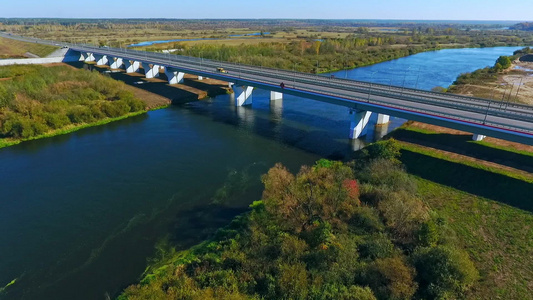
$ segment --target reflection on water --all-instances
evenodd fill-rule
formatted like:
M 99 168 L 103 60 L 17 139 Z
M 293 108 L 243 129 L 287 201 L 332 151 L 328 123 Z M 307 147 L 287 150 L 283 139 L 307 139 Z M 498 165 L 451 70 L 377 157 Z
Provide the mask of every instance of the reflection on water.
M 27 142 L 0 150 L 0 287 L 18 277 L 15 284 L 7 288 L 1 299 L 105 299 L 106 293 L 113 296 L 126 286 L 138 280 L 146 265 L 146 258 L 153 254 L 154 246 L 159 239 L 170 236 L 173 243 L 185 247 L 199 242 L 261 196 L 262 186 L 260 176 L 276 163 L 281 162 L 295 172 L 304 164 L 311 164 L 319 158 L 346 159 L 355 150 L 401 124 L 404 120 L 392 118 L 388 126 L 374 127 L 376 116 L 371 117 L 369 134 L 361 140 L 349 140 L 349 112 L 346 108 L 286 95 L 283 100 L 270 101 L 269 91 L 255 90 L 251 107 L 234 107 L 234 98 L 229 95 L 172 107 L 97 127 L 87 128 L 71 134 Z M 365 68 L 345 72 L 347 77 L 420 87 L 428 89 L 436 85 L 448 85 L 459 73 L 492 64 L 499 55 L 512 53 L 515 48 L 455 50 L 426 53 Z

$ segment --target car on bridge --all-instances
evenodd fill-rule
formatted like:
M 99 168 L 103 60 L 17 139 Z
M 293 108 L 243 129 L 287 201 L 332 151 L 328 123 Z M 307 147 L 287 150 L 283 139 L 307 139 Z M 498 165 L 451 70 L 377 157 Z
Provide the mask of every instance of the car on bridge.
M 228 73 L 224 68 L 220 67 L 216 69 L 218 70 L 217 71 L 221 73 Z

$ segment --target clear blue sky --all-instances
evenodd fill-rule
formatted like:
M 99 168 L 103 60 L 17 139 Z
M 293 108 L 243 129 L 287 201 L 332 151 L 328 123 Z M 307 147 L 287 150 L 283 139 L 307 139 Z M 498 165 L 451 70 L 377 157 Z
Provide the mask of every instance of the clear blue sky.
M 191 19 L 212 18 L 218 19 L 235 18 L 291 18 L 304 19 L 308 18 L 317 19 L 401 19 L 436 20 L 533 20 L 533 0 L 510 1 L 496 0 L 338 0 L 269 0 L 262 1 L 252 0 L 112 0 L 105 1 L 99 0 L 0 0 L 0 17 L 51 17 L 74 18 L 181 18 Z

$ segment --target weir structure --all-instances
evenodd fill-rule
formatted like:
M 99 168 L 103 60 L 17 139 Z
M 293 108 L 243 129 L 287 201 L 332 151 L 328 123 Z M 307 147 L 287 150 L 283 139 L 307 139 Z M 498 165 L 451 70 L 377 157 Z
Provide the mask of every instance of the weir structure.
M 163 72 L 170 85 L 182 82 L 185 74 L 197 75 L 200 80 L 205 77 L 226 81 L 233 88 L 236 106 L 252 105 L 254 88 L 270 91 L 270 101 L 282 100 L 286 94 L 347 107 L 350 115 L 349 137 L 354 139 L 365 135 L 371 114 L 377 114 L 377 124 L 387 124 L 392 116 L 404 119 L 417 121 L 473 133 L 472 139 L 479 141 L 488 136 L 526 144 L 533 145 L 533 106 L 514 103 L 406 88 L 304 73 L 209 60 L 200 58 L 115 48 L 63 43 L 14 36 L 0 33 L 3 37 L 44 44 L 63 45 L 70 48 L 65 57 L 65 61 L 81 60 L 102 65 L 106 64 L 113 69 L 123 68 L 127 73 L 140 72 L 141 66 L 147 78 L 159 77 Z

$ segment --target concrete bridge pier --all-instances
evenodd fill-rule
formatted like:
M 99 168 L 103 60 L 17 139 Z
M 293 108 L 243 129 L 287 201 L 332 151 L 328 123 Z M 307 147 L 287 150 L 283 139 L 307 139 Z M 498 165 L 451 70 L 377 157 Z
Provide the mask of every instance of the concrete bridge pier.
M 252 93 L 254 88 L 251 86 L 238 86 L 232 83 L 229 83 L 229 86 L 233 89 L 234 93 L 235 101 L 235 105 L 238 106 L 248 105 L 252 104 Z
M 270 99 L 271 101 L 276 100 L 282 100 L 283 98 L 283 93 L 272 91 L 270 93 Z
M 377 121 L 377 125 L 381 125 L 388 124 L 390 121 L 390 116 L 385 114 L 378 113 Z
M 96 63 L 97 66 L 106 65 L 107 65 L 109 60 L 108 59 L 106 55 L 100 55 L 96 54 L 94 56 Z
M 140 67 L 140 62 L 132 60 L 125 60 L 123 61 L 126 69 L 126 73 L 133 73 L 138 72 L 138 71 Z
M 148 78 L 152 78 L 159 77 L 160 66 L 158 65 L 157 65 L 146 63 L 143 62 L 142 65 L 145 72 L 145 77 Z
M 369 120 L 372 113 L 371 111 L 363 111 L 351 110 L 350 113 L 352 118 L 350 128 L 350 139 L 356 139 L 367 134 L 367 125 Z
M 478 134 L 474 134 L 472 139 L 475 141 L 481 141 L 485 139 L 487 137 L 484 135 Z
M 123 63 L 123 59 L 118 57 L 109 57 L 109 64 L 111 69 L 120 69 L 122 67 Z
M 85 55 L 82 54 L 83 60 L 86 62 L 90 62 L 95 61 L 95 57 L 94 57 L 93 53 L 84 53 Z
M 200 81 L 204 79 L 204 77 L 202 76 L 198 76 L 198 80 Z
M 177 70 L 169 67 L 165 67 L 165 73 L 167 77 L 169 84 L 175 84 L 182 83 L 185 73 L 181 72 L 180 72 Z

